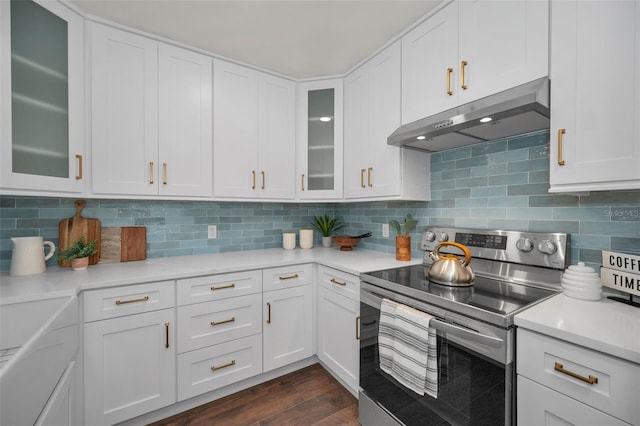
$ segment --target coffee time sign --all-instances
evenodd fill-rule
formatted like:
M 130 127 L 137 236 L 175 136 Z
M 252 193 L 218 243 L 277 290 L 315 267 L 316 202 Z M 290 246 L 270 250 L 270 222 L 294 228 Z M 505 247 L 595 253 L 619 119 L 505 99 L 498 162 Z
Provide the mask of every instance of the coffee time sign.
M 640 256 L 633 255 L 608 251 L 602 251 L 601 283 L 605 286 L 637 296 L 640 296 Z

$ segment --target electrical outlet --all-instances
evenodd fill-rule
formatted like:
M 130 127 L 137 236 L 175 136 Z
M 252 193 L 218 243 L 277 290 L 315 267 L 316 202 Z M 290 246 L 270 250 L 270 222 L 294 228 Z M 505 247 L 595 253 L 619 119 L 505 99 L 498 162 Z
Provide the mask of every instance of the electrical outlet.
M 385 223 L 383 224 L 382 225 L 382 235 L 384 238 L 388 238 L 389 236 L 389 224 Z
M 217 226 L 215 225 L 208 225 L 208 239 L 216 239 L 217 237 Z

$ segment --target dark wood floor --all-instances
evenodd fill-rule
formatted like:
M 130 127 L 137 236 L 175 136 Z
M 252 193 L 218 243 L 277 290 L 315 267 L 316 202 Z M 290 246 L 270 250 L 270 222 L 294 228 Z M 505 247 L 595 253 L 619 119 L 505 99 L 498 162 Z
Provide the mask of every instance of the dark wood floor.
M 358 425 L 358 411 L 357 400 L 317 363 L 306 368 L 190 410 L 155 423 L 152 426 L 205 425 L 227 426 L 282 425 L 318 426 Z

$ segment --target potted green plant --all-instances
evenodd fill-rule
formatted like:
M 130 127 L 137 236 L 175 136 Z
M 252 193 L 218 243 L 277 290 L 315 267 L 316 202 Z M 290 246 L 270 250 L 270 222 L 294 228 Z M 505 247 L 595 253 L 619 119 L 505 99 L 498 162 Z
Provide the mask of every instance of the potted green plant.
M 396 260 L 405 261 L 409 261 L 411 258 L 411 243 L 410 232 L 416 228 L 418 221 L 413 218 L 411 214 L 408 213 L 405 218 L 403 223 L 401 225 L 398 221 L 391 219 L 388 224 L 396 231 Z
M 322 234 L 322 247 L 331 247 L 331 234 L 343 228 L 344 224 L 338 219 L 330 216 L 325 213 L 323 216 L 314 216 L 311 222 L 311 226 Z
M 89 261 L 89 257 L 93 255 L 97 252 L 97 241 L 93 240 L 88 243 L 83 236 L 81 238 L 73 242 L 72 245 L 65 249 L 60 251 L 58 256 L 63 261 L 71 261 L 72 267 L 75 270 L 83 270 L 87 268 Z

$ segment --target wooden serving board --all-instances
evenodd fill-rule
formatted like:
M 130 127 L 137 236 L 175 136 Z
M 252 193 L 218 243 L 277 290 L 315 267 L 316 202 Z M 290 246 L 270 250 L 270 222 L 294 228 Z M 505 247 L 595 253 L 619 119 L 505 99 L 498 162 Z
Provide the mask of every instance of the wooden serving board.
M 81 214 L 86 205 L 86 200 L 76 200 L 74 204 L 77 213 L 71 218 L 64 219 L 59 222 L 59 237 L 58 250 L 65 250 L 82 237 L 88 242 L 96 240 L 98 249 L 95 255 L 89 257 L 89 265 L 95 265 L 100 259 L 101 233 L 101 225 L 98 219 L 85 218 Z M 58 259 L 59 265 L 65 267 L 71 266 L 71 262 Z
M 100 263 L 126 262 L 146 259 L 146 227 L 143 226 L 139 227 L 106 227 L 102 228 L 102 246 Z

